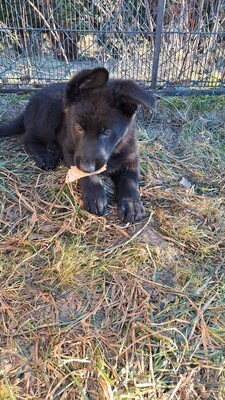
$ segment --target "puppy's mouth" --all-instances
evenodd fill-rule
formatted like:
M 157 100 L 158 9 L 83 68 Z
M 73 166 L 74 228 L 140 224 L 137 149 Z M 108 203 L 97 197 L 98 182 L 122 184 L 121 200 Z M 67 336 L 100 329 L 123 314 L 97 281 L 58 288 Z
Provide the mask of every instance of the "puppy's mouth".
M 84 161 L 80 162 L 77 166 L 80 170 L 86 173 L 91 173 L 96 171 L 97 169 L 95 163 L 96 162 L 87 162 Z
M 78 169 L 86 173 L 92 173 L 99 170 L 106 165 L 107 161 L 108 160 L 98 159 L 94 160 L 82 159 L 79 157 L 77 157 L 76 160 L 75 164 Z

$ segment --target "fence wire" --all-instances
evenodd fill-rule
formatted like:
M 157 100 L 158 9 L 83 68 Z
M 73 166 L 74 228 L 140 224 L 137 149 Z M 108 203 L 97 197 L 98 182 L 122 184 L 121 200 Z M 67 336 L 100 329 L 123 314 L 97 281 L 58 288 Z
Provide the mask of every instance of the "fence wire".
M 36 87 L 55 81 L 67 80 L 72 74 L 81 69 L 105 66 L 114 77 L 135 79 L 147 87 L 180 91 L 187 89 L 225 89 L 225 0 L 116 0 L 112 1 L 104 0 L 2 0 L 0 6 L 0 87 Z M 161 12 L 162 18 L 158 18 Z

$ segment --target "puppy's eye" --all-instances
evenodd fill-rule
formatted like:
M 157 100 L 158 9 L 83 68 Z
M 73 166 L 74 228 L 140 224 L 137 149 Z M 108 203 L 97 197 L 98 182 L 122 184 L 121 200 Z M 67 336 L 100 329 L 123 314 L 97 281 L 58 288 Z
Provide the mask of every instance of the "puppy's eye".
M 102 131 L 102 135 L 108 137 L 112 135 L 113 131 L 109 129 L 105 129 Z
M 81 133 L 83 132 L 83 129 L 80 124 L 76 123 L 75 122 L 74 127 L 76 131 L 76 132 Z

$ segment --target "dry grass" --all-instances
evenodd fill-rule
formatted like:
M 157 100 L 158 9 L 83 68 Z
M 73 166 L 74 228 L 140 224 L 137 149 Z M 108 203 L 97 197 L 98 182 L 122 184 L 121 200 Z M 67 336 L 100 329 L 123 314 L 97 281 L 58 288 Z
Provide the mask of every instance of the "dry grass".
M 139 119 L 142 123 L 139 128 L 141 159 L 141 190 L 147 213 L 144 222 L 131 226 L 121 224 L 117 217 L 112 187 L 107 183 L 110 201 L 109 211 L 105 218 L 97 218 L 82 211 L 79 191 L 72 193 L 64 183 L 66 169 L 62 165 L 55 171 L 46 173 L 38 169 L 25 153 L 18 139 L 2 140 L 1 155 L 1 231 L 0 296 L 1 310 L 0 373 L 0 399 L 73 400 L 100 399 L 221 400 L 225 398 L 225 251 L 224 176 L 225 98 L 194 97 L 186 99 L 173 98 L 161 100 L 156 114 L 151 121 L 146 113 L 140 112 Z M 4 100 L 9 110 L 18 99 L 8 95 Z

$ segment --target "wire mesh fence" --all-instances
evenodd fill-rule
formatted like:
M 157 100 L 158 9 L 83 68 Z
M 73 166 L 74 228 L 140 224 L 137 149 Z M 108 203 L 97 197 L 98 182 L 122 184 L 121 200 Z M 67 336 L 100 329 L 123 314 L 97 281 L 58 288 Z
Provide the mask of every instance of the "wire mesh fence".
M 114 77 L 133 78 L 145 86 L 160 89 L 181 91 L 187 89 L 196 89 L 225 90 L 225 0 L 116 0 L 112 1 L 106 0 L 2 0 L 0 6 L 0 87 L 33 87 L 60 80 L 66 80 L 75 72 L 83 68 L 91 68 L 104 65 Z

